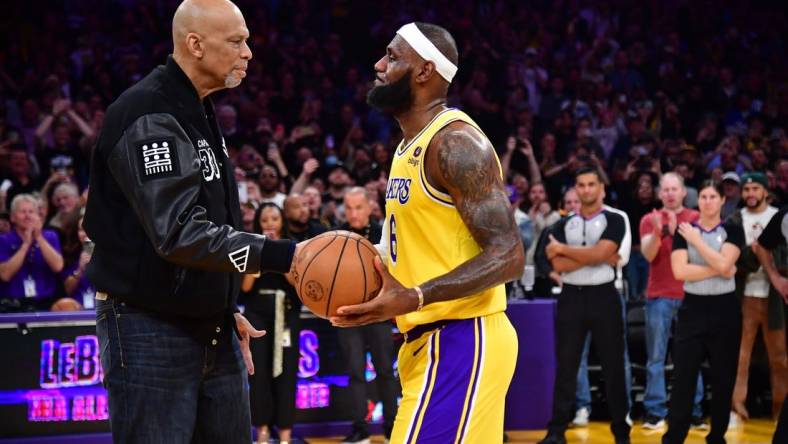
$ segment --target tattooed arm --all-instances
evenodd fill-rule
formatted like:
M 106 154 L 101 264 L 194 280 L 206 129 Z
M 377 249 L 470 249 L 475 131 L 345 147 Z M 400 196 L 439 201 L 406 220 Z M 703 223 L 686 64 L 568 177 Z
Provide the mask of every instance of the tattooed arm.
M 421 284 L 425 306 L 431 303 L 462 298 L 519 277 L 524 267 L 524 251 L 504 186 L 494 149 L 480 132 L 464 122 L 454 122 L 437 133 L 425 155 L 425 173 L 430 184 L 450 195 L 456 208 L 473 237 L 482 249 L 481 253 L 443 275 Z M 332 324 L 339 326 L 361 325 L 384 320 L 416 310 L 418 306 L 418 295 L 415 289 L 404 287 L 392 277 L 380 262 L 376 260 L 376 266 L 383 278 L 383 287 L 379 296 L 367 303 L 339 308 L 337 316 L 331 319 Z
M 519 277 L 524 267 L 524 252 L 492 145 L 474 128 L 464 122 L 456 122 L 449 125 L 436 135 L 427 154 L 426 175 L 431 184 L 447 192 L 451 197 L 466 226 L 482 250 L 480 254 L 462 264 L 450 272 L 424 283 L 420 287 L 424 294 L 424 304 L 461 298 Z

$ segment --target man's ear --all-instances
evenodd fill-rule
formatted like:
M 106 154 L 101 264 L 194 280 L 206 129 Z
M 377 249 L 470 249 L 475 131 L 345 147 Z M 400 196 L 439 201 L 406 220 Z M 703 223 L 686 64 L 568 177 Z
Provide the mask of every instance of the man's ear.
M 202 37 L 198 33 L 191 32 L 186 35 L 186 48 L 195 58 L 200 59 L 204 56 L 204 50 L 203 41 Z
M 435 75 L 438 75 L 434 62 L 430 61 L 426 61 L 422 63 L 415 76 L 414 76 L 417 83 L 424 83 L 426 82 Z

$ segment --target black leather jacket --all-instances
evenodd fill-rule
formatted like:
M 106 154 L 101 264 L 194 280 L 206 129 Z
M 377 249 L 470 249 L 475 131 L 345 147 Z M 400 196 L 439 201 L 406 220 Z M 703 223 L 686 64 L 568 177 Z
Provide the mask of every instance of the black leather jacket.
M 170 56 L 165 67 L 161 66 L 122 94 L 107 110 L 105 122 L 92 157 L 89 194 L 84 227 L 96 247 L 86 273 L 98 290 L 137 307 L 165 316 L 198 320 L 214 320 L 225 317 L 235 309 L 241 273 L 255 273 L 261 270 L 283 272 L 289 270 L 294 248 L 293 242 L 267 240 L 264 236 L 240 231 L 241 217 L 233 166 L 230 161 L 209 98 L 201 101 L 191 81 Z

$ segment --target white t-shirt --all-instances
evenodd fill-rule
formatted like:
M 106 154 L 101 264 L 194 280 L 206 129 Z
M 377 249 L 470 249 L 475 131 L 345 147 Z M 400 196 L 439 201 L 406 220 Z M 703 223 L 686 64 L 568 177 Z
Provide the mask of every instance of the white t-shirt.
M 284 206 L 284 202 L 286 198 L 286 195 L 278 191 L 274 196 L 270 197 L 263 197 L 260 201 L 260 203 L 273 203 L 277 205 L 282 210 Z
M 743 227 L 747 246 L 752 245 L 753 241 L 758 238 L 763 230 L 772 218 L 779 210 L 772 206 L 768 206 L 767 209 L 760 213 L 752 213 L 746 208 L 741 209 Z M 762 298 L 768 297 L 769 291 L 769 281 L 762 267 L 757 271 L 749 274 L 747 278 L 744 293 L 747 296 Z

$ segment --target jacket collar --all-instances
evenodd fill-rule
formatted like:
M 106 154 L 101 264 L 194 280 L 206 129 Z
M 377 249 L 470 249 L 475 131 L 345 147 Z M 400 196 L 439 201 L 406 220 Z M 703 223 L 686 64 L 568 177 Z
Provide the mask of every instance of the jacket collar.
M 175 92 L 182 101 L 185 106 L 193 106 L 198 104 L 202 105 L 202 100 L 200 100 L 199 95 L 194 85 L 191 80 L 177 63 L 174 59 L 172 55 L 168 55 L 164 70 L 165 74 L 175 88 Z

